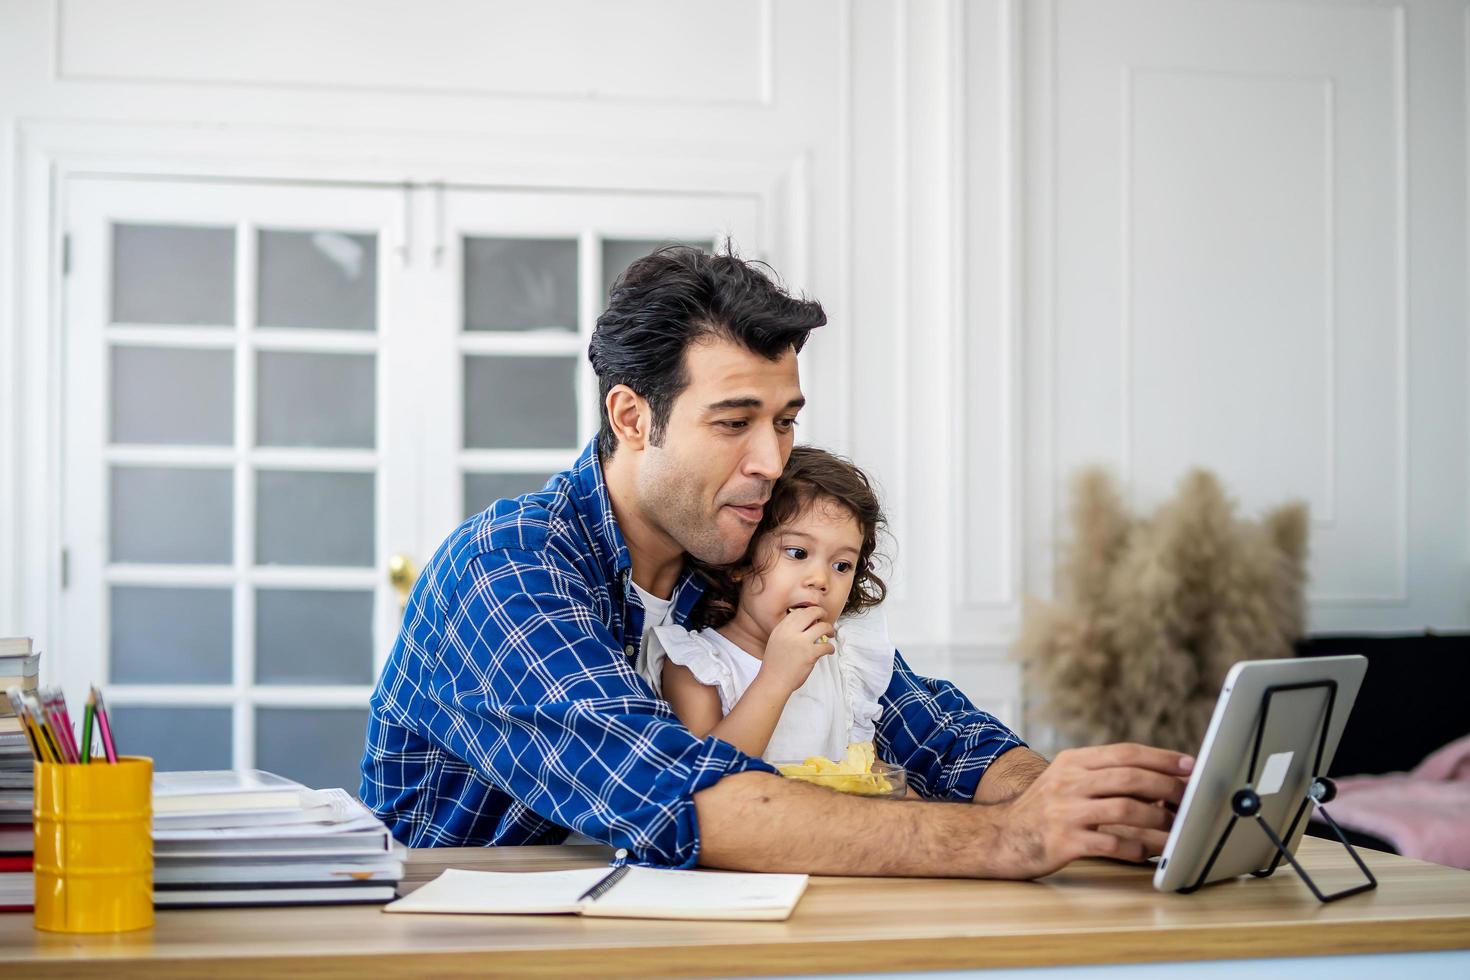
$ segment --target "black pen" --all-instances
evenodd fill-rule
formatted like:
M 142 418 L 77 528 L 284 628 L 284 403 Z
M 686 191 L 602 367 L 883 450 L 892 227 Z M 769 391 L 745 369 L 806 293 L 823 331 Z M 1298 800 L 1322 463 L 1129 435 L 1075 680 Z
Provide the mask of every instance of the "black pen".
M 626 863 L 628 855 L 627 849 L 619 849 L 614 856 L 612 870 L 576 899 L 578 903 L 589 899 L 595 901 L 601 897 L 626 875 L 631 866 Z

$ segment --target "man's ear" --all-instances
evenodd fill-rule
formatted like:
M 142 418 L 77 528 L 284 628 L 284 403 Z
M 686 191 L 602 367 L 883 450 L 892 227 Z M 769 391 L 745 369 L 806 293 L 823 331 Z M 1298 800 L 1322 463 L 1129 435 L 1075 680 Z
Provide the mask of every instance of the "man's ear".
M 611 428 L 617 437 L 620 447 L 626 447 L 635 452 L 644 449 L 649 443 L 652 422 L 651 411 L 647 401 L 625 384 L 617 384 L 610 389 L 605 400 L 605 407 Z

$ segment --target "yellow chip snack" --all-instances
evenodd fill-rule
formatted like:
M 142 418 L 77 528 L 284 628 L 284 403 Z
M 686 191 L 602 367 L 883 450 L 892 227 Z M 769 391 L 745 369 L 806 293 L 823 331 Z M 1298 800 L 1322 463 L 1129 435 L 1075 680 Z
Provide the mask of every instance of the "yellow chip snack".
M 839 771 L 850 773 L 870 773 L 876 757 L 875 747 L 871 741 L 861 743 L 851 743 L 848 747 L 843 764 L 839 767 Z
M 777 765 L 778 771 L 789 778 L 804 779 L 843 792 L 858 795 L 893 795 L 894 783 L 882 773 L 872 772 L 877 756 L 872 742 L 850 743 L 844 759 L 839 763 L 821 756 L 810 757 L 803 762 Z

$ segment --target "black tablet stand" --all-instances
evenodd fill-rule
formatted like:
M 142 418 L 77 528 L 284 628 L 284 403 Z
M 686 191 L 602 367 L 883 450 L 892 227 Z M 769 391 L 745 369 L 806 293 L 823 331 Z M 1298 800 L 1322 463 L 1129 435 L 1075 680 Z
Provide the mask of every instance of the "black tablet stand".
M 1271 876 L 1284 857 L 1320 902 L 1329 902 L 1376 888 L 1377 880 L 1322 805 L 1335 797 L 1336 789 L 1334 782 L 1320 773 L 1338 685 L 1331 680 L 1271 686 L 1265 690 L 1249 768 L 1249 784 L 1231 796 L 1232 817 L 1195 883 L 1179 890 L 1183 893 L 1192 893 L 1202 886 L 1239 820 L 1253 818 L 1277 850 L 1268 868 L 1251 872 L 1258 877 Z M 1327 688 L 1326 707 L 1312 770 L 1314 777 L 1307 793 L 1284 835 L 1279 836 L 1260 814 L 1262 802 L 1254 787 L 1260 776 L 1257 767 L 1271 701 L 1275 693 L 1315 688 Z M 1310 802 L 1314 805 L 1366 877 L 1367 882 L 1325 896 L 1287 847 L 1285 841 L 1290 841 Z

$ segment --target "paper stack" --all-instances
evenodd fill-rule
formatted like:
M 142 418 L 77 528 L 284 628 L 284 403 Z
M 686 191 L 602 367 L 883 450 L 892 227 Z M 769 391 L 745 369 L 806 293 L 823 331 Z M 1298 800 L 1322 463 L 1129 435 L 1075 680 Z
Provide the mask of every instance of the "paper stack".
M 33 651 L 30 637 L 0 638 L 0 911 L 32 908 L 34 890 L 32 868 L 34 838 L 32 825 L 33 789 L 32 748 L 4 693 L 12 687 L 28 693 L 36 691 L 40 653 Z
M 159 907 L 382 903 L 394 899 L 396 883 L 402 878 L 406 850 L 377 818 L 342 789 L 313 790 L 282 777 L 258 770 L 197 772 L 166 772 L 154 774 L 154 903 Z

